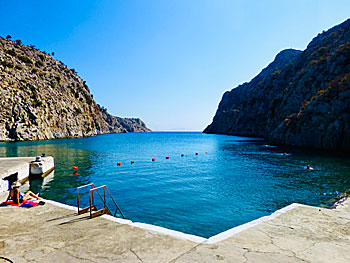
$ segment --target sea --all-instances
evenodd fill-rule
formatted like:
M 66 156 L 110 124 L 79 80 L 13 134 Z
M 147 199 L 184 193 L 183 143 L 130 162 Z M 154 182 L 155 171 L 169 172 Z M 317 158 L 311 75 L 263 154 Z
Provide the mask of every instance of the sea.
M 43 180 L 32 180 L 27 184 L 27 188 L 46 198 L 77 207 L 77 187 L 92 183 L 97 187 L 105 184 L 125 217 L 133 221 L 151 224 L 207 238 L 239 225 L 269 214 L 290 204 L 295 203 L 317 206 L 326 206 L 331 204 L 333 199 L 346 190 L 350 189 L 350 162 L 348 157 L 333 154 L 267 145 L 262 139 L 222 135 L 211 135 L 198 132 L 154 132 L 144 133 L 108 134 L 93 137 L 39 141 L 0 143 L 0 157 L 47 155 L 55 157 L 55 172 Z M 90 187 L 80 188 L 80 207 L 88 206 Z M 103 204 L 95 191 L 96 207 Z M 121 217 L 120 211 L 113 209 L 117 217 Z M 107 193 L 109 206 L 114 206 Z M 103 187 L 99 191 L 103 198 Z M 308 164 L 313 169 L 305 169 Z

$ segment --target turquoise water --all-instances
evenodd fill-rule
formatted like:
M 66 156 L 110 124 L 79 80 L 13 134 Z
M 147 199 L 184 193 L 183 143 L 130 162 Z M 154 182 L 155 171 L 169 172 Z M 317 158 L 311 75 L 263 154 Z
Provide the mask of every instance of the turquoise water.
M 199 133 L 162 133 L 135 133 L 102 135 L 96 137 L 33 142 L 0 143 L 0 156 L 35 156 L 44 152 L 55 157 L 56 166 L 55 177 L 43 186 L 39 183 L 33 182 L 31 188 L 35 191 L 39 191 L 45 198 L 76 206 L 76 187 L 93 182 L 96 186 L 106 184 L 127 218 L 135 221 L 153 224 L 195 235 L 209 237 L 233 227 L 263 216 L 294 202 L 312 205 L 319 205 L 340 193 L 350 188 L 349 158 L 332 156 L 318 153 L 275 147 L 266 147 L 264 142 L 250 138 L 220 135 L 210 135 Z M 72 165 L 79 166 L 78 175 L 73 175 Z M 309 163 L 315 170 L 303 169 Z M 83 195 L 81 200 L 87 204 L 87 194 Z M 117 167 L 117 162 L 122 162 L 121 166 Z M 135 161 L 134 165 L 129 164 L 131 160 Z

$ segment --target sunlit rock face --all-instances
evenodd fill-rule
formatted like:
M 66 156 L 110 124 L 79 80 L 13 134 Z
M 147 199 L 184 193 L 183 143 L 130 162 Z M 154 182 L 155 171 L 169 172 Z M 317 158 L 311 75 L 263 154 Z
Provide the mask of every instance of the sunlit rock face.
M 61 62 L 56 60 L 51 56 L 33 47 L 26 46 L 17 41 L 0 38 L 0 141 L 7 141 L 38 140 L 72 137 L 90 136 L 107 133 L 141 132 L 150 131 L 140 119 L 121 118 L 110 115 L 107 110 L 96 103 L 93 98 L 86 83 L 76 73 L 74 69 L 69 69 Z

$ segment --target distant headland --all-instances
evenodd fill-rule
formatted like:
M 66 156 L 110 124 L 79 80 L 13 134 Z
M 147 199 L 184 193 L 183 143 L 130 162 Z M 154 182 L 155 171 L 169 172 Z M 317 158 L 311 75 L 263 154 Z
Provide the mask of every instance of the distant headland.
M 270 64 L 248 83 L 243 84 L 225 93 L 222 98 L 212 123 L 203 132 L 209 133 L 261 137 L 274 144 L 294 146 L 325 150 L 331 150 L 350 151 L 350 19 L 315 37 L 304 51 L 289 49 L 280 52 L 272 63 Z
M 121 118 L 110 115 L 105 108 L 95 102 L 86 83 L 79 77 L 74 69 L 70 69 L 65 65 L 48 54 L 37 49 L 33 46 L 24 46 L 20 40 L 12 41 L 9 35 L 5 38 L 0 37 L 0 141 L 10 141 L 41 140 L 72 137 L 81 137 L 109 133 L 146 132 L 152 131 L 147 128 L 143 121 L 137 118 Z

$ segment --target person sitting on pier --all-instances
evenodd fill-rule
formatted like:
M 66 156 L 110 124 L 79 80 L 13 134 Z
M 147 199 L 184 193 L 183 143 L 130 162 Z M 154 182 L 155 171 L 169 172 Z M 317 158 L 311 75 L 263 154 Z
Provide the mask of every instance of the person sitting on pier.
M 25 194 L 21 193 L 19 189 L 19 188 L 21 185 L 21 183 L 19 182 L 13 182 L 11 186 L 8 198 L 7 198 L 6 202 L 9 200 L 13 200 L 13 203 L 19 205 L 24 201 L 27 200 L 33 199 L 33 198 L 38 200 L 39 199 L 43 199 L 37 195 L 39 194 L 34 194 L 33 192 L 29 191 Z

